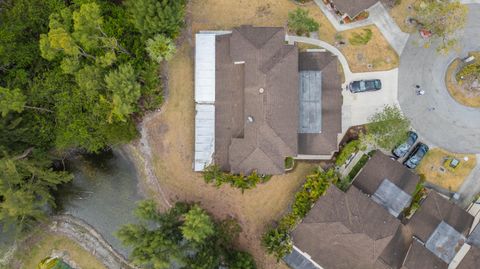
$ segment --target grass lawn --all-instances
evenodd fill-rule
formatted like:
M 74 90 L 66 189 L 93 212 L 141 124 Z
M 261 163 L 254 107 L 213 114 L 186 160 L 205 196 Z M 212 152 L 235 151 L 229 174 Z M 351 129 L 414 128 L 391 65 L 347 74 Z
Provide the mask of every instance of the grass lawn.
M 427 181 L 449 190 L 453 191 L 457 191 L 463 182 L 470 173 L 476 164 L 476 159 L 475 155 L 461 154 L 453 154 L 438 148 L 434 148 L 429 151 L 416 170 L 418 174 L 424 174 Z M 454 169 L 449 166 L 444 160 L 449 157 L 453 157 L 460 160 L 460 164 Z M 464 161 L 464 157 L 468 157 L 468 161 Z
M 394 20 L 403 32 L 410 33 L 415 32 L 416 28 L 412 25 L 406 23 L 406 19 L 409 17 L 414 17 L 415 13 L 414 6 L 419 4 L 421 2 L 418 0 L 401 0 L 398 5 L 396 5 L 391 9 L 389 11 L 390 15 Z
M 49 256 L 52 252 L 52 250 L 63 251 L 67 252 L 70 259 L 76 263 L 81 269 L 107 269 L 104 265 L 91 254 L 82 248 L 82 247 L 66 237 L 43 231 L 36 231 L 34 235 L 21 245 L 15 254 L 13 268 L 35 269 L 41 260 Z
M 399 66 L 399 58 L 397 54 L 383 36 L 376 26 L 372 25 L 366 27 L 340 32 L 339 34 L 346 40 L 347 44 L 349 43 L 349 39 L 356 34 L 364 34 L 364 29 L 370 29 L 372 32 L 372 38 L 367 44 L 363 45 L 347 45 L 340 48 L 341 51 L 347 59 L 352 72 L 364 72 L 369 71 L 390 70 Z

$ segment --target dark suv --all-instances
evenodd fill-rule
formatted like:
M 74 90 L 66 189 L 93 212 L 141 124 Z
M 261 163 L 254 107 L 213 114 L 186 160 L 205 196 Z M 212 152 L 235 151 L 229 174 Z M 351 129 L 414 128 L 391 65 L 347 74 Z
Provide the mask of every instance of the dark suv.
M 408 160 L 405 160 L 403 164 L 409 168 L 411 169 L 415 169 L 429 150 L 428 146 L 422 143 L 418 143 L 417 145 L 407 159 Z
M 378 79 L 374 79 L 372 80 L 365 80 L 355 81 L 351 82 L 348 86 L 348 89 L 353 93 L 363 92 L 370 91 L 376 91 L 381 89 L 382 88 L 382 84 L 380 80 Z
M 397 158 L 401 158 L 405 156 L 410 150 L 414 145 L 417 140 L 418 136 L 415 132 L 410 131 L 409 130 L 407 139 L 406 141 L 399 145 L 392 151 L 393 155 Z

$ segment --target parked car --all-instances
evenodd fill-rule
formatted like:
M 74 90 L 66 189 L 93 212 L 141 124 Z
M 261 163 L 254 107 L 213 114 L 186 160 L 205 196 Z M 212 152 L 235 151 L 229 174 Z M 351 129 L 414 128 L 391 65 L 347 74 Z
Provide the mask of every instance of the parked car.
M 409 168 L 411 169 L 415 169 L 429 150 L 428 146 L 422 143 L 418 143 L 417 145 L 406 160 L 405 160 L 403 164 Z
M 408 134 L 406 141 L 399 145 L 392 151 L 393 155 L 397 158 L 401 158 L 405 156 L 411 149 L 414 145 L 418 138 L 418 136 L 415 132 L 411 131 L 409 131 Z
M 374 79 L 372 80 L 365 80 L 355 81 L 351 82 L 348 86 L 348 89 L 353 93 L 363 92 L 370 91 L 376 91 L 381 89 L 382 88 L 382 84 L 380 80 L 378 79 Z

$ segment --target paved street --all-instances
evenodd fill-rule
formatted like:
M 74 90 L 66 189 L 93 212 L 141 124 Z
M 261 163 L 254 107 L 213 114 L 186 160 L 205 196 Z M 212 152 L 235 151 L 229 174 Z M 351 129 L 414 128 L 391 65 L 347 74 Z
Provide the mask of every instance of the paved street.
M 461 53 L 455 51 L 446 56 L 439 55 L 435 50 L 435 45 L 428 49 L 421 46 L 421 41 L 417 34 L 411 36 L 401 56 L 399 71 L 398 92 L 398 100 L 404 113 L 410 120 L 422 139 L 426 141 L 431 146 L 438 146 L 457 153 L 480 153 L 480 109 L 465 107 L 456 102 L 449 94 L 445 85 L 444 77 L 449 64 L 457 57 L 465 57 L 470 50 L 480 51 L 480 36 L 477 31 L 480 27 L 480 4 L 469 5 L 469 13 L 466 26 L 460 38 Z M 426 93 L 422 96 L 416 95 L 414 87 L 418 84 Z

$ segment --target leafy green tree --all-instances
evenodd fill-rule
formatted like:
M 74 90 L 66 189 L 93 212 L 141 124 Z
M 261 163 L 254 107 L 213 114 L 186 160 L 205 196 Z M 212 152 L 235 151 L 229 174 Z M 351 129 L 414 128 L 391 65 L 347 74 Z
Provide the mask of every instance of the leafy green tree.
M 305 9 L 298 8 L 294 11 L 289 12 L 288 17 L 288 26 L 289 30 L 294 32 L 298 35 L 305 35 L 309 36 L 311 32 L 319 31 L 319 24 L 314 19 L 309 16 L 309 11 Z
M 382 148 L 386 150 L 389 150 L 405 140 L 410 126 L 409 120 L 404 116 L 399 108 L 395 106 L 385 106 L 383 110 L 372 115 L 369 120 L 371 122 L 366 125 L 367 134 L 366 135 L 367 141 L 370 141 Z
M 20 230 L 22 230 L 30 225 L 34 221 L 45 218 L 45 206 L 55 206 L 54 200 L 50 191 L 56 189 L 57 185 L 70 181 L 73 175 L 63 172 L 53 171 L 50 167 L 50 162 L 42 156 L 32 157 L 28 156 L 32 150 L 30 149 L 21 155 L 16 157 L 3 156 L 0 160 L 0 198 L 0 221 L 9 224 L 14 224 Z
M 7 116 L 7 114 L 11 111 L 19 112 L 23 111 L 24 106 L 26 101 L 26 97 L 23 94 L 19 89 L 15 89 L 11 90 L 6 88 L 0 87 L 0 112 L 3 117 Z
M 203 242 L 206 238 L 214 234 L 214 225 L 210 218 L 203 209 L 196 205 L 184 215 L 185 220 L 183 225 L 181 229 L 183 235 L 186 239 L 194 242 L 199 243 Z
M 160 63 L 164 60 L 168 61 L 172 58 L 176 51 L 176 48 L 173 40 L 163 35 L 155 35 L 155 37 L 147 40 L 146 45 L 146 49 L 151 59 L 159 63 Z
M 441 41 L 441 43 L 436 49 L 441 53 L 447 53 L 458 44 L 456 33 L 465 26 L 467 16 L 468 8 L 457 0 L 426 0 L 420 4 L 416 11 L 416 19 L 423 28 L 431 32 L 433 37 Z
M 112 118 L 125 122 L 128 116 L 134 112 L 136 107 L 137 102 L 141 94 L 141 85 L 136 81 L 137 77 L 133 68 L 130 64 L 127 64 L 119 66 L 118 70 L 110 71 L 110 73 L 105 76 L 106 89 L 111 93 L 111 103 L 112 111 L 107 121 L 112 122 Z
M 224 267 L 228 268 L 251 269 L 256 268 L 252 258 L 248 253 L 236 251 L 232 246 L 241 229 L 234 219 L 227 219 L 216 222 L 202 209 L 197 205 L 178 203 L 164 213 L 158 213 L 154 201 L 148 200 L 140 203 L 135 212 L 142 222 L 138 224 L 132 224 L 124 225 L 116 234 L 124 244 L 133 248 L 131 258 L 134 263 L 145 268 L 163 269 L 168 268 L 174 263 L 181 268 L 198 269 L 207 269 Z
M 266 248 L 267 253 L 272 254 L 277 258 L 277 261 L 281 259 L 292 251 L 293 245 L 291 237 L 289 233 L 290 231 L 277 228 L 271 229 L 267 231 L 262 238 L 262 245 Z
M 136 29 L 147 39 L 158 34 L 162 34 L 170 38 L 174 38 L 178 36 L 184 23 L 186 0 L 128 0 L 124 2 L 127 6 L 131 22 L 135 25 Z

